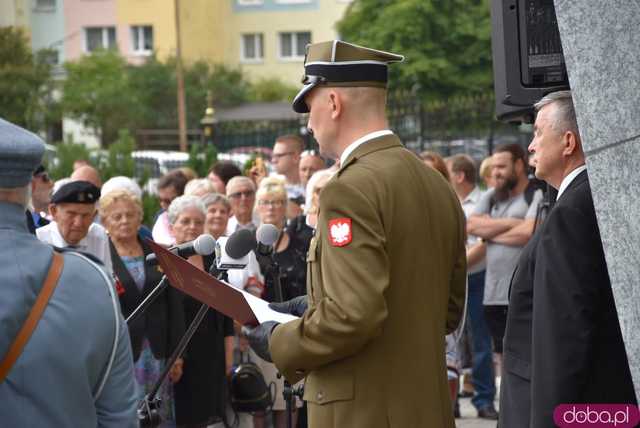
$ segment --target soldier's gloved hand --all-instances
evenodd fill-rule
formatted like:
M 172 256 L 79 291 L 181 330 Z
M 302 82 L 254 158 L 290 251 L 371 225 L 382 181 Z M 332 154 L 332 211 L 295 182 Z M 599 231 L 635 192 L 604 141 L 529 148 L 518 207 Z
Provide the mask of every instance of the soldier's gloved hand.
M 303 295 L 284 302 L 275 302 L 269 303 L 269 307 L 275 311 L 282 313 L 286 313 L 294 315 L 300 317 L 305 313 L 308 307 L 308 300 L 306 295 Z
M 269 349 L 269 342 L 272 331 L 280 324 L 274 321 L 268 321 L 260 324 L 254 328 L 246 326 L 242 326 L 242 332 L 247 338 L 251 347 L 259 357 L 271 363 L 272 361 Z

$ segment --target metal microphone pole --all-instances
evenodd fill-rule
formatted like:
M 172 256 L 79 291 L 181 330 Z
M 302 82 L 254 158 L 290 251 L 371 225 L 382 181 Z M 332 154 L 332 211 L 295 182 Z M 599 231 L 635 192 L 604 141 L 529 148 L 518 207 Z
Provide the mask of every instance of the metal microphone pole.
M 126 319 L 127 324 L 135 320 L 138 316 L 142 314 L 146 308 L 150 305 L 169 284 L 168 278 L 164 274 L 162 279 L 152 291 L 145 298 L 141 303 Z
M 156 397 L 158 392 L 177 359 L 182 355 L 194 334 L 199 327 L 209 308 L 207 304 L 202 304 L 176 348 L 167 362 L 162 372 L 149 393 L 145 397 L 139 405 L 138 410 L 138 418 L 141 427 L 145 428 L 158 427 L 162 421 L 158 411 L 160 405 L 161 399 Z M 216 276 L 219 280 L 224 278 L 226 271 L 218 272 L 215 268 L 215 261 L 210 270 L 210 273 L 214 271 L 218 274 Z
M 269 271 L 273 279 L 275 295 L 275 300 L 278 302 L 284 302 L 283 296 L 281 280 L 280 267 L 275 258 L 275 247 L 271 255 L 271 264 Z M 290 383 L 283 376 L 283 397 L 286 403 L 287 419 L 287 428 L 292 428 L 293 424 L 293 408 L 295 397 L 295 392 Z

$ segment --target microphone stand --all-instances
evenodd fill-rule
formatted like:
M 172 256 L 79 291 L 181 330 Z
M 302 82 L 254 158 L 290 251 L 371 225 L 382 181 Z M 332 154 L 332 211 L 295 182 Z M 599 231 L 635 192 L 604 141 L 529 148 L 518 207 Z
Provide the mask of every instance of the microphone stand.
M 145 310 L 159 295 L 169 284 L 168 278 L 164 274 L 162 278 L 157 285 L 145 298 L 141 303 L 126 319 L 126 323 L 128 324 L 134 321 L 138 316 L 142 314 Z
M 297 395 L 302 396 L 302 395 L 298 388 L 293 388 L 291 384 L 283 377 L 283 397 L 286 403 L 287 419 L 287 428 L 292 428 L 293 424 L 293 409 L 295 397 Z M 275 300 L 278 302 L 284 302 L 281 281 L 281 274 L 280 267 L 275 258 L 275 247 L 270 256 L 271 260 L 271 265 L 269 271 L 273 279 L 275 295 Z M 277 376 L 282 377 L 282 376 L 279 372 Z
M 162 421 L 159 412 L 161 402 L 161 398 L 156 396 L 159 390 L 166 379 L 175 362 L 183 353 L 197 329 L 198 329 L 209 308 L 207 304 L 202 304 L 179 343 L 166 364 L 161 374 L 154 384 L 151 390 L 139 404 L 137 413 L 141 428 L 151 428 L 159 426 Z M 227 271 L 218 271 L 214 260 L 214 262 L 209 271 L 210 274 L 216 273 L 216 278 L 223 280 Z M 156 289 L 165 281 L 164 277 Z

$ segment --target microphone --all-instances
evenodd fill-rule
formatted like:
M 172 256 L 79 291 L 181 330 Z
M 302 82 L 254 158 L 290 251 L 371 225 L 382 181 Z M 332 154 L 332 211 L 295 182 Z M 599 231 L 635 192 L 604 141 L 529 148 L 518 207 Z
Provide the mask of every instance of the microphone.
M 216 247 L 216 241 L 210 234 L 203 234 L 194 240 L 169 248 L 172 253 L 186 259 L 191 256 L 196 255 L 208 256 L 214 252 Z M 158 261 L 156 255 L 152 253 L 146 257 L 146 262 L 152 265 L 157 265 Z
M 256 230 L 256 239 L 257 243 L 255 248 L 258 255 L 265 256 L 269 256 L 273 253 L 274 249 L 273 247 L 277 241 L 280 233 L 278 229 L 274 225 L 270 224 L 263 224 Z
M 241 229 L 232 234 L 230 237 L 223 237 L 219 238 L 215 246 L 216 258 L 216 265 L 218 270 L 239 269 L 243 269 L 249 263 L 249 254 L 256 246 L 256 240 L 251 231 L 246 229 Z

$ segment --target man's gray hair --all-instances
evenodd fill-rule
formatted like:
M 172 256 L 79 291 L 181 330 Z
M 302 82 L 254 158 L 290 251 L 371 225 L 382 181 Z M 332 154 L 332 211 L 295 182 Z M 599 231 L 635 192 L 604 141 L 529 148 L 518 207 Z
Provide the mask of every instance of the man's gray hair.
M 256 191 L 256 186 L 254 182 L 249 177 L 243 176 L 235 176 L 229 180 L 226 186 L 227 197 L 232 193 L 231 189 L 233 189 L 238 186 L 242 185 L 246 185 L 250 187 L 254 191 Z
M 191 208 L 195 208 L 201 212 L 206 217 L 206 209 L 204 204 L 200 198 L 196 196 L 190 195 L 184 195 L 178 197 L 173 200 L 168 209 L 168 217 L 170 224 L 174 225 L 178 218 L 186 209 Z
M 562 133 L 570 131 L 579 137 L 579 133 L 574 105 L 572 99 L 572 92 L 568 90 L 549 93 L 536 103 L 534 105 L 536 112 L 538 112 L 544 107 L 551 104 L 556 104 L 556 111 L 551 124 L 552 128 L 556 131 Z

